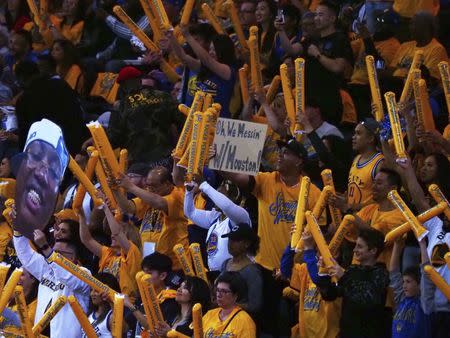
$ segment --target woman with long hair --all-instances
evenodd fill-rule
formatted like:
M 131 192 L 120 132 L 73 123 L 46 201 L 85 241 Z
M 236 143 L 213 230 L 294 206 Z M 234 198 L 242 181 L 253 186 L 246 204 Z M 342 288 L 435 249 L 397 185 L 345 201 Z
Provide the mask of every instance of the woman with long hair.
M 69 86 L 80 94 L 84 93 L 83 92 L 84 78 L 83 73 L 79 65 L 79 57 L 77 49 L 71 41 L 64 39 L 59 39 L 54 41 L 51 50 L 51 54 L 56 64 L 56 68 L 57 74 L 69 84 Z
M 191 327 L 192 319 L 192 307 L 198 302 L 202 307 L 203 313 L 209 310 L 211 304 L 209 286 L 203 279 L 196 277 L 186 276 L 183 282 L 177 290 L 175 300 L 179 306 L 179 312 L 172 323 L 161 322 L 156 325 L 156 333 L 161 337 L 166 337 L 169 330 L 174 330 L 190 337 L 193 335 L 193 331 Z
M 212 95 L 214 102 L 221 104 L 222 108 L 221 113 L 221 117 L 230 117 L 229 107 L 233 92 L 236 79 L 237 68 L 237 64 L 234 44 L 228 35 L 216 35 L 212 40 L 209 46 L 209 51 L 204 48 L 190 32 L 187 26 L 181 26 L 181 30 L 187 42 L 192 49 L 196 57 L 188 55 L 178 43 L 172 32 L 169 37 L 171 47 L 174 52 L 181 61 L 192 70 L 198 72 L 196 77 L 191 78 L 190 81 L 195 81 L 194 86 L 189 86 L 195 90 L 188 94 L 193 96 L 197 90 L 201 90 Z
M 260 54 L 260 58 L 261 68 L 266 79 L 272 78 L 278 71 L 276 64 L 272 64 L 274 60 L 272 54 L 275 36 L 277 31 L 274 24 L 277 14 L 277 6 L 275 2 L 271 0 L 259 0 L 255 12 L 258 29 L 258 43 Z
M 450 181 L 448 177 L 450 170 L 450 163 L 447 157 L 440 153 L 433 153 L 426 157 L 421 168 L 419 172 L 419 179 L 422 184 L 426 186 L 426 191 L 431 184 L 435 184 L 439 186 L 440 189 L 448 200 L 450 197 Z
M 99 292 L 97 290 L 91 289 L 90 295 L 91 299 L 91 309 L 88 318 L 97 335 L 100 337 L 112 338 L 112 329 L 113 309 L 107 295 Z M 98 280 L 108 286 L 113 290 L 120 293 L 120 287 L 116 278 L 112 275 L 108 273 L 99 273 L 94 277 Z M 123 332 L 126 332 L 126 324 L 124 326 Z M 83 334 L 82 338 L 86 338 L 86 334 Z

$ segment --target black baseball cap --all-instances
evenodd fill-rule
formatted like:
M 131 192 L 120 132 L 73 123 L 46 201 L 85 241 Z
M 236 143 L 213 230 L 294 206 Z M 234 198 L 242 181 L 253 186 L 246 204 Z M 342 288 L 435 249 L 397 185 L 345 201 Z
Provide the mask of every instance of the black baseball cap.
M 257 239 L 257 235 L 254 231 L 250 226 L 249 224 L 245 223 L 241 223 L 236 226 L 232 227 L 232 230 L 228 233 L 221 236 L 223 238 L 228 238 L 231 240 L 237 240 L 237 241 L 241 240 L 256 241 Z
M 378 138 L 378 137 L 380 133 L 380 124 L 375 119 L 371 118 L 365 118 L 364 120 L 359 123 L 364 126 L 368 131 Z
M 295 139 L 296 138 L 292 138 L 286 141 L 279 140 L 278 139 L 277 144 L 280 149 L 284 147 L 288 149 L 295 154 L 301 158 L 302 158 L 306 159 L 308 155 L 307 151 L 302 144 Z

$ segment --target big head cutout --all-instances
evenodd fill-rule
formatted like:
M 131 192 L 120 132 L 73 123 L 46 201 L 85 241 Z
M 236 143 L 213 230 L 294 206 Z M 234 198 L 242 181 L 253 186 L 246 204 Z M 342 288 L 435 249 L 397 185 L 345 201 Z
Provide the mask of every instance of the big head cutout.
M 33 238 L 33 232 L 36 228 L 42 230 L 47 225 L 54 210 L 58 194 L 60 184 L 63 178 L 69 159 L 69 155 L 65 145 L 62 132 L 59 126 L 46 119 L 32 124 L 29 130 L 20 165 L 17 173 L 16 192 L 16 205 L 17 217 L 15 221 L 14 228 L 28 238 Z

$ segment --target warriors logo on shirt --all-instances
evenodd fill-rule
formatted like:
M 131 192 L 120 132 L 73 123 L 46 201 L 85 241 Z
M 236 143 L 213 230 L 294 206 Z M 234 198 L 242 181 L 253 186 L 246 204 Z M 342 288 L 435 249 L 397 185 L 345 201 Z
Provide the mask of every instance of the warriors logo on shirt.
M 274 218 L 274 224 L 277 224 L 281 222 L 287 222 L 294 223 L 295 214 L 297 206 L 297 201 L 284 201 L 283 194 L 279 192 L 274 203 L 270 204 L 269 208 L 269 212 Z
M 141 224 L 141 228 L 140 233 L 147 232 L 158 232 L 158 233 L 162 231 L 163 221 L 161 212 L 158 210 L 153 209 L 149 209 L 145 214 Z
M 218 236 L 216 232 L 212 232 L 207 242 L 207 252 L 208 256 L 214 256 L 218 251 Z

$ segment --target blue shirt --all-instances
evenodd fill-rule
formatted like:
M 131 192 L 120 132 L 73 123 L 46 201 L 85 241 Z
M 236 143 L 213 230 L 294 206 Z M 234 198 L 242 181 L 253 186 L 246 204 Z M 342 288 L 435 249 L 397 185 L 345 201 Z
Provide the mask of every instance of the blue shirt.
M 398 304 L 397 309 L 394 315 L 392 325 L 392 338 L 431 338 L 431 329 L 429 316 L 425 315 L 421 307 L 420 296 L 415 297 L 407 297 L 403 299 L 403 301 Z

